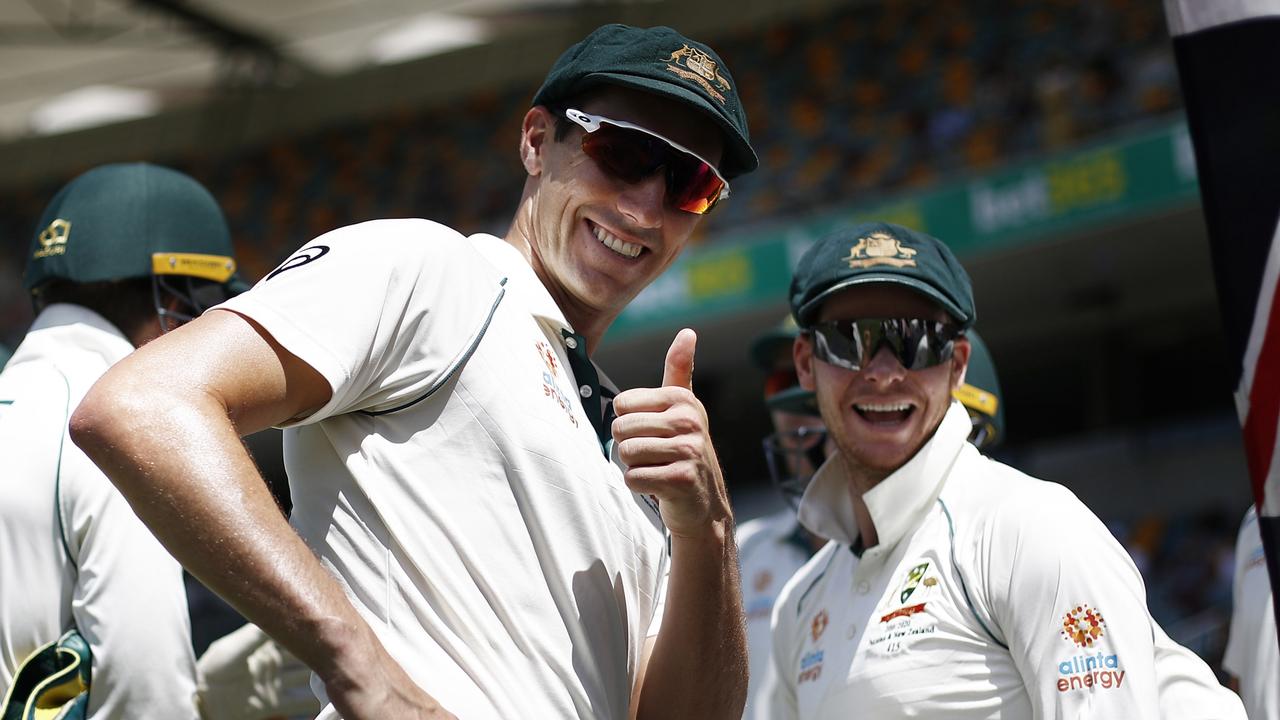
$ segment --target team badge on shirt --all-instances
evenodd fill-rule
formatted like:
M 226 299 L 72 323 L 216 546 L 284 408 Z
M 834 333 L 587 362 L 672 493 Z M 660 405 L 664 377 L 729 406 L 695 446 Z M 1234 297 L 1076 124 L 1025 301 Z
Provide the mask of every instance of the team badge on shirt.
M 899 603 L 906 603 L 924 578 L 930 564 L 927 560 L 911 568 L 899 594 Z
M 937 619 L 926 611 L 928 604 L 933 601 L 940 585 L 939 579 L 931 561 L 921 558 L 907 570 L 901 583 L 882 600 L 878 622 L 867 629 L 870 634 L 869 647 L 875 652 L 889 655 L 908 649 L 913 641 L 923 636 L 931 635 L 937 631 Z

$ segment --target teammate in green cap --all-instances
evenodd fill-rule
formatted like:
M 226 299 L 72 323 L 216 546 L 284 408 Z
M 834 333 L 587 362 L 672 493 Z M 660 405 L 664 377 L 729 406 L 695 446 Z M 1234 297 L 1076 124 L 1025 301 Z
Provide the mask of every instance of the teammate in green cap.
M 105 165 L 79 176 L 59 192 L 45 209 L 27 255 L 24 279 L 38 315 L 0 376 L 0 585 L 0 692 L 17 718 L 48 671 L 78 657 L 81 663 L 70 686 L 52 683 L 43 701 L 75 705 L 70 718 L 194 718 L 195 665 L 181 568 L 142 523 L 100 470 L 67 437 L 68 417 L 79 401 L 108 367 L 134 350 L 231 295 L 238 287 L 230 237 L 222 214 L 211 195 L 193 179 L 170 169 L 147 164 Z M 56 649 L 40 650 L 63 639 L 62 661 Z M 18 682 L 14 680 L 23 661 L 28 661 Z
M 770 652 L 770 621 L 774 604 L 784 584 L 825 542 L 797 524 L 794 506 L 815 469 L 820 465 L 826 454 L 826 433 L 812 393 L 799 386 L 792 358 L 792 347 L 799 329 L 789 315 L 783 322 L 754 339 L 750 348 L 751 359 L 766 375 L 764 395 L 773 430 L 764 440 L 763 447 L 770 479 L 786 503 L 785 509 L 739 524 L 736 534 L 742 578 L 750 665 L 749 695 L 743 718 L 767 720 L 761 709 L 771 692 L 768 673 Z
M 245 294 L 144 349 L 104 378 L 75 413 L 72 436 L 108 472 L 162 541 L 192 572 L 315 670 L 327 697 L 321 719 L 508 718 L 736 718 L 745 700 L 746 659 L 732 515 L 702 406 L 691 388 L 695 335 L 682 330 L 668 351 L 662 386 L 617 392 L 589 358 L 626 304 L 676 260 L 702 216 L 729 195 L 729 181 L 757 166 L 735 80 L 712 49 L 671 29 L 606 25 L 567 50 L 554 65 L 523 119 L 518 149 L 527 178 L 506 237 L 467 235 L 426 220 L 382 220 L 343 228 L 316 238 Z M 280 516 L 237 436 L 282 424 L 293 506 L 292 527 Z
M 971 350 L 963 383 L 952 392 L 953 397 L 961 403 L 969 414 L 972 425 L 969 440 L 980 450 L 985 451 L 998 445 L 1004 439 L 1004 407 L 994 360 L 986 344 L 975 330 L 970 328 L 966 333 Z
M 778 681 L 768 709 L 770 718 L 935 717 L 957 720 L 994 717 L 1244 718 L 1239 699 L 1220 685 L 1204 661 L 1169 639 L 1148 612 L 1142 579 L 1126 552 L 1088 508 L 1061 485 L 1036 480 L 979 453 L 967 440 L 975 427 L 969 413 L 953 395 L 963 385 L 971 355 L 975 306 L 969 278 L 947 247 L 935 238 L 894 224 L 869 223 L 841 229 L 815 244 L 798 263 L 791 286 L 791 310 L 802 330 L 793 352 L 801 385 L 813 391 L 836 451 L 816 472 L 800 503 L 799 520 L 808 530 L 832 539 L 787 584 L 773 613 L 773 660 Z
M 799 384 L 791 352 L 800 329 L 790 315 L 781 323 L 752 341 L 751 356 L 756 365 L 767 372 L 765 400 L 775 430 L 763 442 L 770 479 L 788 504 L 785 510 L 744 523 L 738 527 L 737 537 L 742 574 L 751 670 L 750 689 L 744 719 L 749 720 L 770 720 L 769 701 L 778 680 L 770 665 L 771 644 L 770 627 L 773 607 L 784 584 L 827 542 L 797 522 L 796 508 L 813 475 L 831 450 L 814 393 Z M 974 426 L 968 439 L 981 451 L 993 446 L 1003 434 L 1003 411 L 993 358 L 974 330 L 967 332 L 972 348 L 966 381 L 952 395 L 964 405 Z

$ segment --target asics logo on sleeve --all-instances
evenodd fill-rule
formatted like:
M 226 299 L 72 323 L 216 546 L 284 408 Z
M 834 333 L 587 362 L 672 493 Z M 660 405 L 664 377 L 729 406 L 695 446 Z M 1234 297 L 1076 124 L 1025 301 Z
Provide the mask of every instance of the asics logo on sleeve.
M 270 274 L 266 276 L 265 280 L 269 280 L 282 272 L 299 267 L 314 261 L 327 254 L 330 250 L 330 246 L 320 245 L 312 245 L 301 250 L 289 258 Z

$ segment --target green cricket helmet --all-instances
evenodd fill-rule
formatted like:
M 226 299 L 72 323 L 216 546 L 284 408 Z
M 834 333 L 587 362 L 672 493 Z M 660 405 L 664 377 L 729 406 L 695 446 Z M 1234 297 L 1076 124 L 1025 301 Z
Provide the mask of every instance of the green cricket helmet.
M 969 329 L 966 334 L 972 349 L 969 359 L 964 383 L 953 394 L 967 409 L 974 426 L 969 439 L 980 449 L 988 449 L 998 445 L 1004 438 L 1004 411 L 996 369 L 989 349 L 975 330 Z
M 107 164 L 85 172 L 63 187 L 45 208 L 30 246 L 23 283 L 39 307 L 41 290 L 54 280 L 82 284 L 150 277 L 162 328 L 168 319 L 184 321 L 247 288 L 237 275 L 229 229 L 222 212 L 210 192 L 189 176 L 175 170 L 146 163 Z M 168 310 L 160 297 L 166 292 L 182 300 L 190 314 Z

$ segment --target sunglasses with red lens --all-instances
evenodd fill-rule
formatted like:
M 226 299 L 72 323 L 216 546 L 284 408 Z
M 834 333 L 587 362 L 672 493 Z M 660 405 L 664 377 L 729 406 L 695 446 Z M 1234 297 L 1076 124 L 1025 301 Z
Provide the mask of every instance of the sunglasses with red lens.
M 600 168 L 612 176 L 628 183 L 636 183 L 663 169 L 665 173 L 667 203 L 680 210 L 699 215 L 709 212 L 720 200 L 729 196 L 728 183 L 713 165 L 689 149 L 638 125 L 589 114 L 571 108 L 565 110 L 565 116 L 584 129 L 582 149 Z

